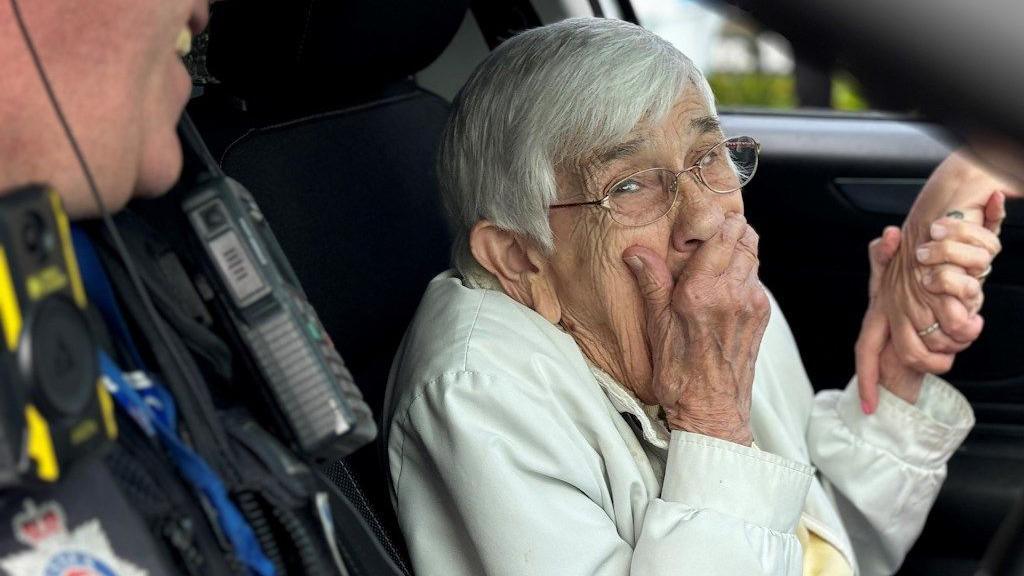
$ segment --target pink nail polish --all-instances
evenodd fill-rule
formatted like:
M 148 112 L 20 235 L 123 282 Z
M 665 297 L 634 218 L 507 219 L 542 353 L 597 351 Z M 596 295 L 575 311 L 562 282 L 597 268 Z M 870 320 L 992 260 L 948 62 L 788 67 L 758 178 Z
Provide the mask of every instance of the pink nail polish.
M 873 413 L 873 410 L 869 404 L 866 400 L 862 400 L 861 406 L 864 414 L 869 415 Z

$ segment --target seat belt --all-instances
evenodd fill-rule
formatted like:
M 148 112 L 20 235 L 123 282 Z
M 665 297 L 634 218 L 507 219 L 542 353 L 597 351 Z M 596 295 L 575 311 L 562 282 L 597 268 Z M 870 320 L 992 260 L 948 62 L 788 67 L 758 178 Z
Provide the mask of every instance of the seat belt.
M 176 411 L 173 397 L 162 384 L 145 370 L 142 358 L 116 301 L 113 290 L 90 240 L 84 232 L 76 228 L 72 232 L 74 245 L 86 291 L 115 336 L 126 349 L 138 372 L 126 375 L 105 351 L 99 351 L 100 364 L 108 388 L 119 407 L 135 421 L 148 437 L 158 440 L 183 476 L 203 496 L 216 512 L 217 522 L 241 562 L 258 576 L 274 576 L 274 566 L 263 552 L 252 528 L 230 498 L 223 482 L 201 456 L 184 443 L 177 433 Z M 132 383 L 133 379 L 139 390 Z

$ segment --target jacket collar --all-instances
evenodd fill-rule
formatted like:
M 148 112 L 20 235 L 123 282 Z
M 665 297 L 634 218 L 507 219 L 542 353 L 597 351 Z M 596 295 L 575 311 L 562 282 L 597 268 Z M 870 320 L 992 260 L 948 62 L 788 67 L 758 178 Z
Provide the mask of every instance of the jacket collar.
M 661 406 L 644 404 L 633 392 L 588 360 L 587 364 L 591 372 L 614 406 L 619 412 L 634 415 L 639 423 L 643 438 L 651 444 L 667 451 L 670 437 L 670 433 L 664 421 Z

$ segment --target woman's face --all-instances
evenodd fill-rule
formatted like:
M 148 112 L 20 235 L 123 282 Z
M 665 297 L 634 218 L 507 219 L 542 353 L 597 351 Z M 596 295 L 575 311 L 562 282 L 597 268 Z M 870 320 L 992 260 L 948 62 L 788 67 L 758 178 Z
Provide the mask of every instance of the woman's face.
M 679 178 L 676 203 L 664 217 L 646 226 L 629 228 L 613 221 L 605 209 L 586 207 L 551 210 L 550 220 L 555 239 L 555 250 L 550 260 L 549 273 L 561 310 L 561 322 L 593 362 L 635 392 L 646 404 L 656 403 L 650 387 L 651 361 L 645 335 L 643 304 L 633 274 L 623 261 L 622 252 L 634 245 L 646 246 L 663 257 L 675 280 L 697 248 L 720 229 L 727 213 L 744 211 L 741 193 L 715 194 L 697 182 L 688 172 Z M 678 99 L 669 114 L 658 124 L 637 129 L 621 147 L 606 154 L 584 175 L 559 174 L 559 203 L 601 199 L 611 185 L 637 171 L 652 168 L 667 168 L 677 172 L 694 165 L 702 154 L 725 139 L 720 127 L 697 88 L 688 88 Z

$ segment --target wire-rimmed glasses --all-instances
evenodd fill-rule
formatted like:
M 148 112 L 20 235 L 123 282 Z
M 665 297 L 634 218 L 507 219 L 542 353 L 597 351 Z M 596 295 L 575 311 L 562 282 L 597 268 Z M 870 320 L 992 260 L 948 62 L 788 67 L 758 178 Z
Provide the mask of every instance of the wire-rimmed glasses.
M 678 172 L 665 168 L 652 168 L 639 171 L 613 183 L 600 200 L 550 205 L 551 209 L 581 206 L 598 206 L 607 210 L 614 221 L 625 226 L 634 227 L 643 226 L 656 221 L 669 212 L 677 198 L 679 177 L 687 172 L 700 184 L 717 194 L 728 194 L 741 189 L 751 180 L 757 168 L 760 145 L 753 137 L 740 136 L 724 140 L 700 156 L 694 165 Z

